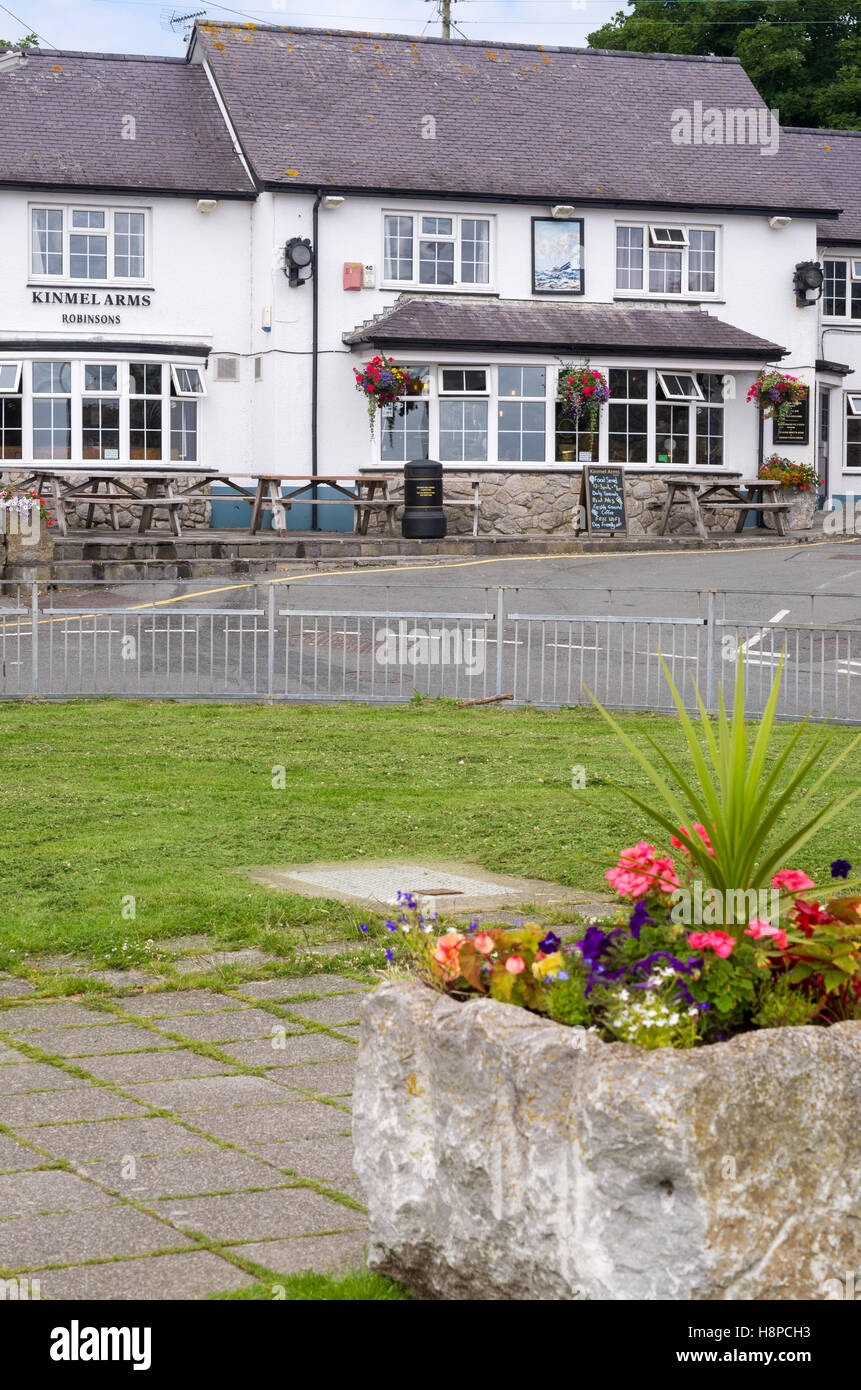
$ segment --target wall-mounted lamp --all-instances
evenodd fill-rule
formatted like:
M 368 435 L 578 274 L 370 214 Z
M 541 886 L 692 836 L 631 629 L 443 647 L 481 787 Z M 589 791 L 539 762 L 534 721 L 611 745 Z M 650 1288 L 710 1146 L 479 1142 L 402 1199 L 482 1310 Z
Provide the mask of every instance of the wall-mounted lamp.
M 554 219 L 565 220 L 573 217 L 576 209 L 573 205 L 565 204 L 560 204 L 551 206 L 551 215 Z
M 216 210 L 219 205 L 218 200 L 210 199 L 199 199 L 196 205 L 197 211 L 202 214 L 209 214 Z
M 776 230 L 785 228 L 789 226 L 793 220 L 791 217 L 783 215 L 776 215 L 769 217 L 768 222 L 769 227 Z
M 321 205 L 323 209 L 330 210 L 334 210 L 342 206 L 345 201 L 345 197 L 338 195 L 326 195 L 322 198 Z
M 285 245 L 285 255 L 284 272 L 288 279 L 291 287 L 299 287 L 312 277 L 314 270 L 314 256 L 310 240 L 306 238 L 293 237 Z
M 794 273 L 793 284 L 796 296 L 796 307 L 807 307 L 813 304 L 820 298 L 824 281 L 824 273 L 821 265 L 813 260 L 797 264 Z

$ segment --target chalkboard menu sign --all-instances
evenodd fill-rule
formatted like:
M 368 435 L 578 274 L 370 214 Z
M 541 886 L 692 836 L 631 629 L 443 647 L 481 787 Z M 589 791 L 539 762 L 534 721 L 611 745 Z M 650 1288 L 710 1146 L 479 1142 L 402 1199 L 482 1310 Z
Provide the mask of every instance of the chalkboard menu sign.
M 627 531 L 624 484 L 624 470 L 619 467 L 595 467 L 584 467 L 581 483 L 581 506 L 585 503 L 585 513 L 586 527 L 589 533 L 613 534 Z
M 796 445 L 807 445 L 809 441 L 809 391 L 804 400 L 791 406 L 781 424 L 775 417 L 773 423 L 773 444 Z

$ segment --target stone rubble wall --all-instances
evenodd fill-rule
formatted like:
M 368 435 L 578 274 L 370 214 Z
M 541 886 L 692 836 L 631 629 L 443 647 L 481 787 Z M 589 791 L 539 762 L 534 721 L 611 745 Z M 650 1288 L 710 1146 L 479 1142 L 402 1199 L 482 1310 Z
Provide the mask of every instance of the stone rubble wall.
M 479 535 L 575 535 L 580 493 L 581 471 L 555 470 L 551 472 L 519 472 L 489 471 L 480 473 Z M 666 484 L 653 473 L 638 473 L 628 470 L 624 481 L 629 536 L 657 535 L 666 495 Z M 473 495 L 469 479 L 476 475 L 466 469 L 444 471 L 444 497 L 471 500 Z M 465 535 L 472 533 L 473 515 L 471 507 L 457 507 L 447 511 L 448 535 Z M 667 530 L 667 534 L 696 535 L 690 508 L 674 504 Z M 739 513 L 725 508 L 708 508 L 704 513 L 707 526 L 732 532 Z M 383 532 L 384 516 L 378 512 L 372 515 L 368 531 Z

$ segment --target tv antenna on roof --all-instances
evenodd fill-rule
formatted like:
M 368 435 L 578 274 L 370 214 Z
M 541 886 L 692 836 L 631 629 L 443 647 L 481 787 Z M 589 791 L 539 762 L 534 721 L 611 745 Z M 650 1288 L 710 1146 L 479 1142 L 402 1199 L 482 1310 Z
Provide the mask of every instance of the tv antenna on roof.
M 191 25 L 195 19 L 204 17 L 208 14 L 206 10 L 182 13 L 174 9 L 165 8 L 161 12 L 161 28 L 176 33 L 179 27 L 183 26 L 183 38 L 187 42 L 190 35 Z

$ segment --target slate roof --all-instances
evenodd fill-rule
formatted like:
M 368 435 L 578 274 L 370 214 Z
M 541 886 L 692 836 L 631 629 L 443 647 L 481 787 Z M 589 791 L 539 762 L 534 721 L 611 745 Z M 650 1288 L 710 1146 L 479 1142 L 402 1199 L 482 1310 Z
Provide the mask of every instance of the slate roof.
M 201 45 L 248 158 L 261 182 L 275 186 L 368 190 L 634 205 L 835 213 L 843 203 L 826 198 L 808 158 L 782 147 L 774 157 L 761 155 L 758 146 L 684 146 L 671 142 L 672 112 L 678 108 L 766 108 L 737 59 L 568 49 L 197 21 L 192 53 Z M 423 120 L 430 115 L 436 122 L 435 138 L 423 138 Z
M 253 196 L 255 190 L 236 153 L 204 70 L 181 59 L 31 50 L 26 65 L 0 74 L 0 186 L 85 188 L 98 191 L 162 191 L 198 195 Z M 129 113 L 136 119 L 135 139 L 123 138 L 124 118 Z
M 342 338 L 350 347 L 377 344 L 390 348 L 412 349 L 449 348 L 524 351 L 671 353 L 692 358 L 720 357 L 738 359 L 772 360 L 786 354 L 787 349 L 728 324 L 703 311 L 606 304 L 583 304 L 481 299 L 464 296 L 404 295 L 391 307 Z
M 839 242 L 861 245 L 861 131 L 846 131 L 787 127 L 782 132 L 781 139 L 789 148 L 802 152 L 814 170 L 826 201 L 836 203 L 844 209 L 839 219 L 821 220 L 817 226 L 820 241 Z

